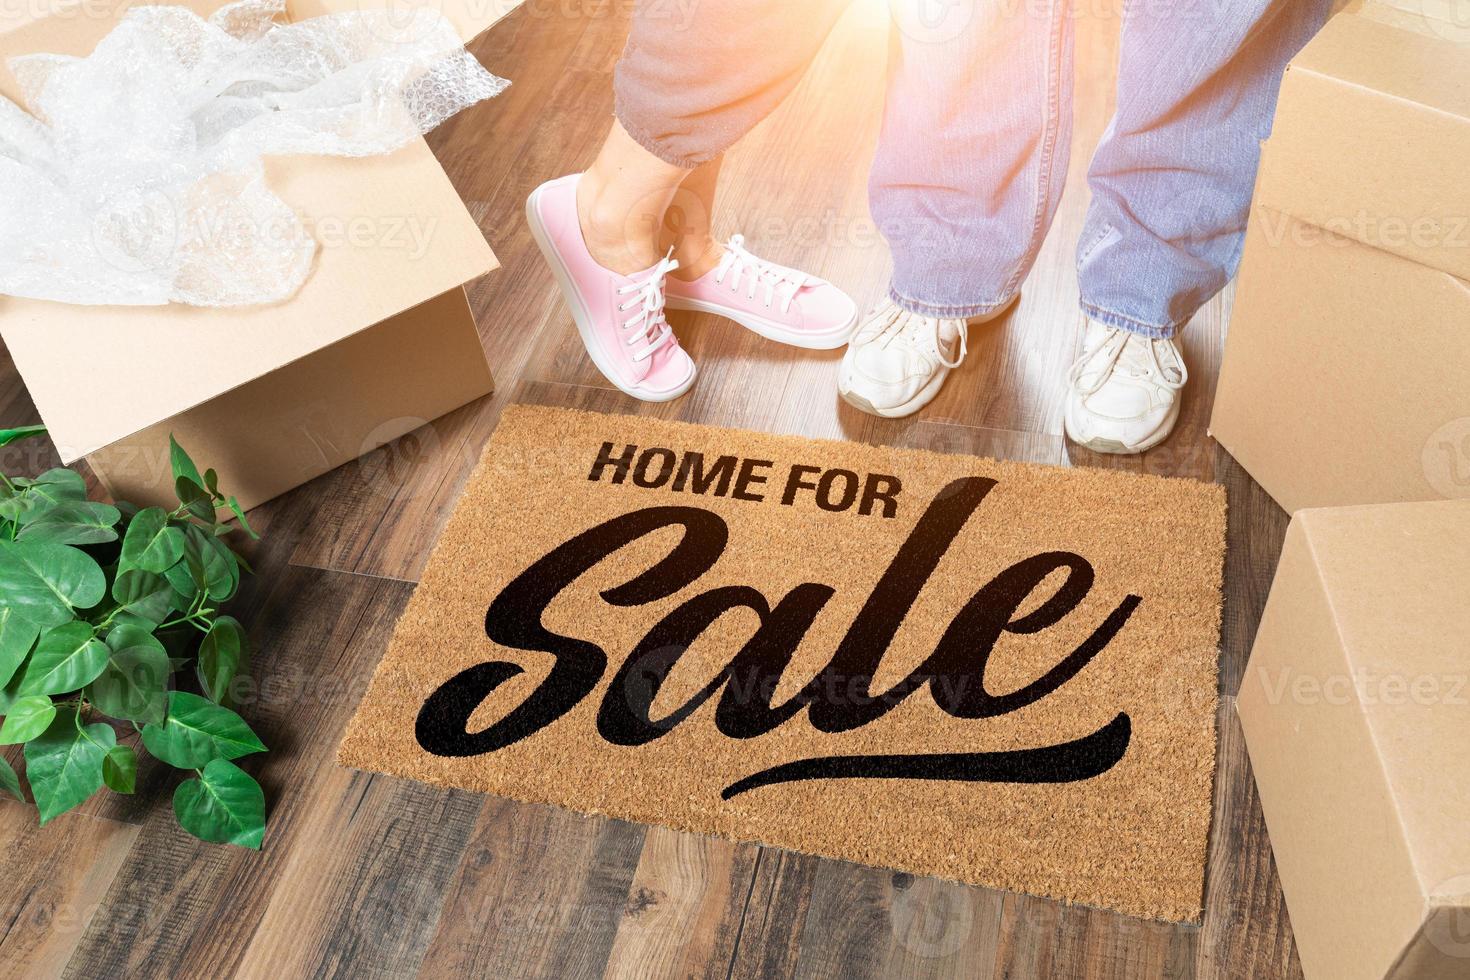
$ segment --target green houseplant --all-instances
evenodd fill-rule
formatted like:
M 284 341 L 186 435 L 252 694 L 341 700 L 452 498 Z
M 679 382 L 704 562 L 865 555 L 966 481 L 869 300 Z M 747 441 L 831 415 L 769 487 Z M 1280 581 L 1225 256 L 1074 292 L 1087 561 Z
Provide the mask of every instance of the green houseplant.
M 258 784 L 231 760 L 266 748 L 231 706 L 231 684 L 249 659 L 245 632 L 236 620 L 219 612 L 250 567 L 224 540 L 235 531 L 256 537 L 236 500 L 220 493 L 214 470 L 202 472 L 171 438 L 171 464 L 179 506 L 171 510 L 89 502 L 81 475 L 61 467 L 32 478 L 0 476 L 0 745 L 23 745 L 25 772 L 42 824 L 82 803 L 104 786 L 117 793 L 133 793 L 139 750 L 193 775 L 177 787 L 172 803 L 180 826 L 203 840 L 259 848 L 264 833 L 264 797 Z M 25 801 L 18 773 L 0 756 L 0 788 Z M 0 430 L 0 446 L 44 433 L 43 426 Z M 200 694 L 178 689 L 176 677 L 192 675 Z M 218 509 L 226 506 L 237 521 L 218 522 Z

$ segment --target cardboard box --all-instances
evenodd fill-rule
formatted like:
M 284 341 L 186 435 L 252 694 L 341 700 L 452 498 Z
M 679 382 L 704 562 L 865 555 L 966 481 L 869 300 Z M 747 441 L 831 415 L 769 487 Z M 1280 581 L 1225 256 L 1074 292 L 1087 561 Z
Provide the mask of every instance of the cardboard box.
M 1301 511 L 1293 519 L 1237 703 L 1306 980 L 1448 980 L 1470 976 L 1470 600 L 1470 501 L 1441 501 Z
M 167 449 L 170 432 L 247 507 L 271 498 L 493 390 L 493 382 L 462 286 L 498 265 L 485 239 L 422 139 L 390 155 L 371 158 L 290 157 L 266 160 L 270 187 L 300 214 L 320 245 L 313 271 L 297 295 L 282 304 L 244 308 L 86 307 L 0 297 L 0 332 L 65 463 L 85 457 L 113 496 L 146 505 L 173 499 Z M 110 29 L 127 4 L 118 0 L 96 0 L 81 6 L 59 2 L 26 6 L 27 14 L 0 22 L 0 58 L 35 51 L 85 55 Z M 456 19 L 469 37 L 514 5 L 494 0 Z M 312 0 L 289 9 L 293 17 L 355 7 L 355 0 Z M 0 66 L 0 92 L 16 99 L 16 81 Z M 188 5 L 205 16 L 222 3 L 198 0 Z
M 1470 182 L 1465 179 L 1470 146 L 1470 28 L 1431 15 L 1454 13 L 1428 0 L 1400 0 L 1416 10 L 1373 3 L 1338 14 L 1296 58 L 1286 73 L 1272 135 L 1266 140 L 1211 425 L 1211 432 L 1284 508 L 1470 497 Z

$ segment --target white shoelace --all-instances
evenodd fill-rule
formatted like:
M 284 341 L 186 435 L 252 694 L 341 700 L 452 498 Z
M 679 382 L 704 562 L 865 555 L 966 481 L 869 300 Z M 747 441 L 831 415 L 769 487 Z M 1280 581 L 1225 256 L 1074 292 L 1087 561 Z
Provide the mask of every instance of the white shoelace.
M 743 281 L 748 285 L 747 298 L 756 299 L 758 288 L 765 287 L 765 306 L 769 308 L 779 296 L 781 303 L 781 313 L 788 313 L 792 302 L 799 291 L 814 282 L 813 278 L 799 271 L 772 263 L 755 256 L 744 247 L 744 235 L 736 234 L 725 245 L 725 254 L 716 270 L 714 281 L 722 285 L 728 277 L 732 291 L 739 291 Z
M 1085 397 L 1096 393 L 1111 377 L 1115 368 L 1121 368 L 1130 378 L 1149 381 L 1166 389 L 1181 390 L 1189 379 L 1187 368 L 1170 341 L 1150 338 L 1116 328 L 1109 328 L 1101 340 L 1083 353 L 1072 366 L 1068 380 L 1070 387 L 1079 395 Z M 1171 377 L 1158 351 L 1161 345 L 1168 350 L 1168 359 L 1177 379 Z M 1100 354 L 1104 360 L 1094 364 Z
M 929 334 L 933 336 L 933 351 L 937 352 L 937 363 L 949 369 L 959 368 L 967 356 L 967 320 L 954 320 L 959 340 L 959 355 L 952 361 L 944 356 L 945 343 L 941 332 L 943 320 L 909 312 L 895 305 L 891 305 L 890 319 L 873 339 L 885 350 L 895 340 L 903 341 L 904 346 L 931 362 L 935 359 L 921 340 L 927 340 Z
M 636 363 L 645 360 L 671 339 L 673 335 L 664 315 L 665 299 L 665 277 L 680 265 L 669 253 L 639 282 L 628 284 L 617 289 L 618 295 L 634 295 L 633 299 L 619 305 L 617 311 L 625 313 L 636 307 L 641 307 L 636 315 L 623 323 L 622 329 L 629 334 L 626 343 L 634 348 L 641 342 L 647 345 L 633 351 L 632 358 Z

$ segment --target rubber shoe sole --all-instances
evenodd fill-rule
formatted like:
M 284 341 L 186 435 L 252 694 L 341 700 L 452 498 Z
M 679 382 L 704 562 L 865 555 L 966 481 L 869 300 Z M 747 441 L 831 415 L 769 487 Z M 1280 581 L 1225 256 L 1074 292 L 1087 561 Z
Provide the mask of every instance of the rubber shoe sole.
M 1088 440 L 1077 439 L 1072 432 L 1069 420 L 1064 416 L 1064 434 L 1073 442 L 1097 453 L 1111 455 L 1137 455 L 1148 451 L 1164 442 L 1172 433 L 1178 418 L 1182 399 L 1176 398 L 1172 409 L 1158 429 L 1139 444 L 1131 446 L 1121 441 L 1102 437 L 1094 437 Z
M 775 321 L 770 321 L 727 307 L 703 301 L 669 296 L 666 300 L 666 306 L 669 310 L 698 312 L 716 315 L 732 321 L 758 335 L 775 342 L 794 347 L 813 350 L 828 350 L 840 348 L 848 343 L 855 332 L 860 321 L 859 315 L 855 312 L 849 321 L 839 329 L 822 334 L 816 334 L 791 331 Z
M 633 397 L 648 402 L 662 402 L 675 400 L 688 392 L 697 377 L 697 368 L 692 370 L 688 379 L 672 390 L 660 391 L 625 385 L 619 382 L 599 351 L 591 321 L 572 278 L 554 247 L 539 216 L 537 206 L 542 188 L 537 188 L 526 201 L 526 216 L 533 238 L 548 264 L 567 304 L 588 355 L 603 376 L 620 391 Z

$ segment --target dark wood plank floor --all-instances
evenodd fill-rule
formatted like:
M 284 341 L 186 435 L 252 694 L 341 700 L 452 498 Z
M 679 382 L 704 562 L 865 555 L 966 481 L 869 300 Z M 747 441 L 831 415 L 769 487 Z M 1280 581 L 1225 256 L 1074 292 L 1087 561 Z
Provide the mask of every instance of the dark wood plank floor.
M 169 805 L 175 778 L 156 765 L 142 769 L 136 798 L 101 798 L 39 830 L 29 808 L 1 803 L 0 973 L 6 976 L 312 976 L 661 977 L 1294 978 L 1300 973 L 1233 702 L 1284 532 L 1286 517 L 1205 433 L 1229 296 L 1205 308 L 1183 338 L 1194 380 L 1176 437 L 1139 460 L 1097 457 L 1064 444 L 1059 394 L 1079 337 L 1072 252 L 1086 203 L 1085 163 L 1109 116 L 1118 24 L 1103 3 L 1079 11 L 1077 136 L 1068 196 L 1015 313 L 971 337 L 971 356 L 929 411 L 914 421 L 884 422 L 848 410 L 833 397 L 837 355 L 783 350 L 708 316 L 677 317 L 675 326 L 704 371 L 695 390 L 673 405 L 642 406 L 611 390 L 588 364 L 520 215 L 525 196 L 541 180 L 585 167 L 611 119 L 610 74 L 625 33 L 625 0 L 532 0 L 472 46 L 486 66 L 516 81 L 505 96 L 451 120 L 430 141 L 505 266 L 470 289 L 486 350 L 501 390 L 258 510 L 252 517 L 266 535 L 253 559 L 260 574 L 238 602 L 260 653 L 252 669 L 259 688 L 242 710 L 273 750 L 246 763 L 264 784 L 272 810 L 263 853 L 200 844 L 174 827 Z M 1173 927 L 1053 902 L 426 786 L 335 767 L 334 747 L 474 460 L 505 405 L 517 401 L 653 414 L 709 423 L 1067 465 L 1125 466 L 1226 484 L 1231 508 L 1215 815 L 1203 927 Z M 762 255 L 819 271 L 869 303 L 882 292 L 890 259 L 866 215 L 865 170 L 876 134 L 886 30 L 881 0 L 860 0 L 795 96 L 730 156 L 717 216 L 721 232 L 744 230 Z M 38 419 L 8 357 L 0 361 L 0 425 Z M 48 447 L 10 447 L 0 459 L 7 472 L 34 472 L 54 463 Z

